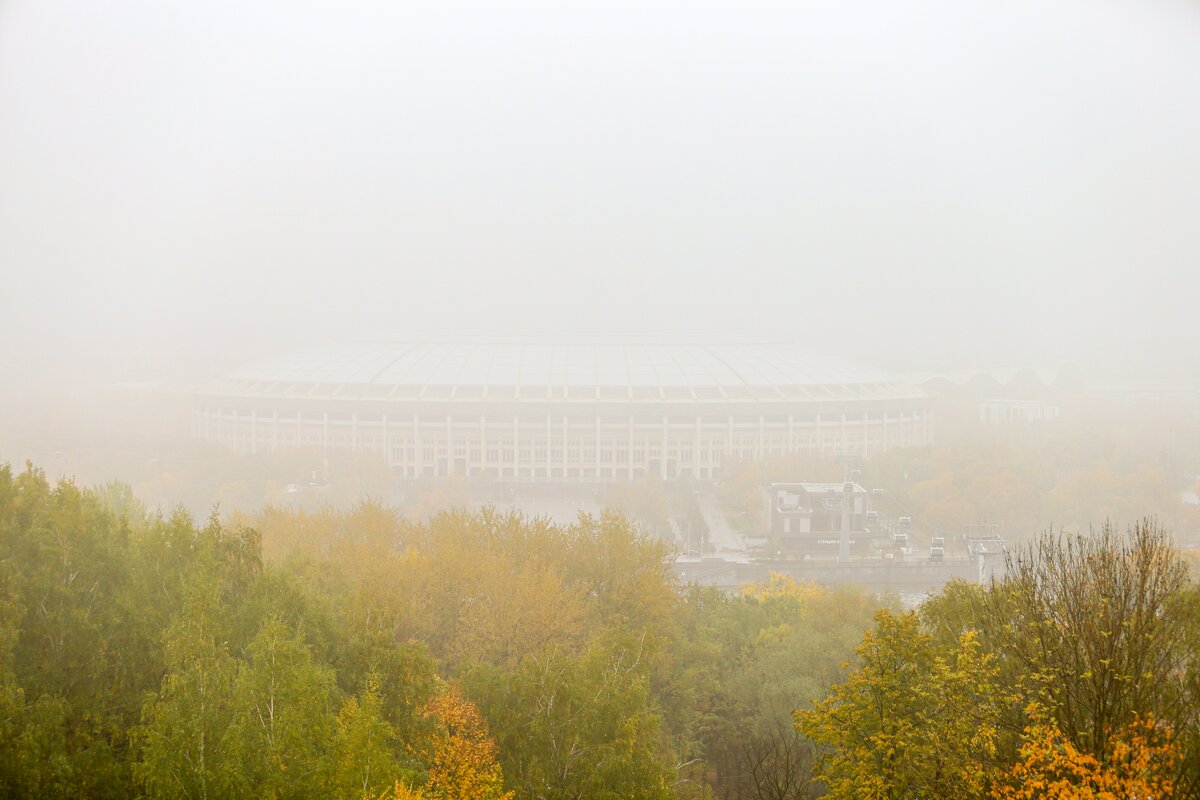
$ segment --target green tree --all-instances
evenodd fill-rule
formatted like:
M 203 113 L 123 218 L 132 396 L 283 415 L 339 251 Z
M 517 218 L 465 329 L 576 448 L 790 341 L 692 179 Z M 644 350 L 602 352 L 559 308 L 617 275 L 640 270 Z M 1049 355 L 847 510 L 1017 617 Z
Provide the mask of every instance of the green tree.
M 821 790 L 814 782 L 813 745 L 793 725 L 792 710 L 825 695 L 828 686 L 844 678 L 848 659 L 870 625 L 879 602 L 874 596 L 851 587 L 827 588 L 811 583 L 799 583 L 782 575 L 772 575 L 769 580 L 751 585 L 735 596 L 709 587 L 691 587 L 681 595 L 675 627 L 655 668 L 654 694 L 663 712 L 665 726 L 688 787 L 711 787 L 716 796 L 727 798 L 806 798 Z
M 946 652 L 965 630 L 977 630 L 981 647 L 997 655 L 999 693 L 1012 701 L 995 705 L 999 761 L 1009 764 L 1018 758 L 1022 731 L 1031 724 L 1026 708 L 1037 703 L 1050 726 L 1082 753 L 1103 756 L 1108 733 L 1130 723 L 1138 714 L 1153 713 L 1176 731 L 1175 741 L 1182 758 L 1175 780 L 1183 797 L 1200 795 L 1200 723 L 1192 713 L 1200 697 L 1200 589 L 1194 580 L 1179 582 L 1178 560 L 1169 544 L 1146 532 L 1118 538 L 1110 532 L 1087 538 L 1046 534 L 1014 552 L 1007 578 L 989 587 L 953 581 L 921 605 L 920 616 L 939 651 Z M 1157 550 L 1156 557 L 1147 553 L 1118 555 L 1129 548 Z
M 1011 668 L 1004 672 L 1019 708 L 1038 702 L 1058 731 L 1079 751 L 1103 759 L 1111 733 L 1133 723 L 1142 714 L 1153 714 L 1176 731 L 1184 758 L 1179 781 L 1185 793 L 1200 790 L 1188 770 L 1200 757 L 1193 701 L 1197 667 L 1196 600 L 1188 569 L 1167 533 L 1152 520 L 1143 520 L 1122 536 L 1111 523 L 1088 536 L 1046 533 L 1018 550 L 1008 561 L 1006 577 L 982 595 L 980 626 L 994 649 Z
M 373 798 L 396 785 L 401 778 L 408 777 L 402 769 L 396 752 L 397 740 L 395 730 L 383 716 L 376 676 L 371 675 L 360 693 L 347 699 L 337 717 L 333 751 L 332 771 L 332 784 L 335 796 L 344 800 L 359 800 L 363 798 Z
M 13 798 L 48 798 L 69 796 L 73 777 L 65 736 L 65 708 L 62 700 L 43 696 L 30 704 L 12 669 L 12 654 L 19 632 L 16 621 L 24 615 L 14 596 L 0 594 L 0 795 Z M 8 575 L 4 575 L 0 587 L 12 588 Z M 6 565 L 0 563 L 0 573 L 4 573 Z
M 574 656 L 554 648 L 526 657 L 513 673 L 482 664 L 463 678 L 468 692 L 479 701 L 500 749 L 500 758 L 508 784 L 522 797 L 552 799 L 586 797 L 602 800 L 667 798 L 674 771 L 664 762 L 660 744 L 660 719 L 650 694 L 649 673 L 651 655 L 644 640 L 618 634 L 596 639 L 581 656 Z
M 904 800 L 983 797 L 987 784 L 987 765 L 994 751 L 996 732 L 983 711 L 996 695 L 994 656 L 983 652 L 971 631 L 963 635 L 950 657 L 938 655 L 913 612 L 897 614 L 884 610 L 877 613 L 875 630 L 869 632 L 858 650 L 861 665 L 810 710 L 796 712 L 798 727 L 811 739 L 828 747 L 822 758 L 821 773 L 832 798 L 871 800 Z
M 187 798 L 191 800 L 245 796 L 249 788 L 238 755 L 245 747 L 234 724 L 238 715 L 234 695 L 237 663 L 220 637 L 220 587 L 211 574 L 193 577 L 183 615 L 169 630 L 166 645 L 168 671 L 157 697 L 147 705 L 142 726 L 134 733 L 140 756 L 133 773 L 148 798 Z
M 333 698 L 336 687 L 333 670 L 314 662 L 310 651 L 302 639 L 277 618 L 268 618 L 248 650 L 249 661 L 239 669 L 233 692 L 236 714 L 229 739 L 241 747 L 240 768 L 260 798 L 318 798 L 327 796 L 325 758 L 333 737 L 335 724 Z
M 147 688 L 136 668 L 147 643 L 139 634 L 136 609 L 127 602 L 126 589 L 130 579 L 129 526 L 103 509 L 94 496 L 65 481 L 52 487 L 42 472 L 29 465 L 17 475 L 8 466 L 0 466 L 0 566 L 8 628 L 6 695 L 15 708 L 23 709 L 25 724 L 13 743 L 24 742 L 30 755 L 22 763 L 74 792 L 96 797 L 122 797 L 129 793 L 124 734 L 140 692 Z M 43 783 L 37 794 L 50 797 L 49 783 Z

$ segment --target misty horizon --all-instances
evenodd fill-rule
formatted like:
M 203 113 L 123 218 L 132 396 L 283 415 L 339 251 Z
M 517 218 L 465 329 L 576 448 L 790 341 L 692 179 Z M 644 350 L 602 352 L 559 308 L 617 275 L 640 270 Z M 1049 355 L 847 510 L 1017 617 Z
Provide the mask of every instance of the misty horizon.
M 215 3 L 176 8 L 134 3 L 112 8 L 18 1 L 0 8 L 0 264 L 8 287 L 0 297 L 0 386 L 10 389 L 135 381 L 196 382 L 295 348 L 417 331 L 424 335 L 613 334 L 804 339 L 829 352 L 895 370 L 1077 365 L 1092 375 L 1192 382 L 1200 375 L 1194 307 L 1200 234 L 1200 110 L 1193 84 L 1200 67 L 1200 8 L 1184 2 L 1020 4 L 946 9 L 927 2 L 812 8 L 702 6 L 681 14 L 665 3 L 568 9 L 531 3 L 505 11 L 467 4 L 420 10 L 373 4 L 275 9 Z

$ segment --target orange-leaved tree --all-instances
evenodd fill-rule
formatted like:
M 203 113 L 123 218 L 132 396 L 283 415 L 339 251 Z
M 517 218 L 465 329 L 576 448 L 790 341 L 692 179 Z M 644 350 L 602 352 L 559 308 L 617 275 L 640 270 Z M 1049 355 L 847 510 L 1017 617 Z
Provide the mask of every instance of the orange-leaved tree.
M 1024 731 L 1019 761 L 1011 767 L 993 789 L 994 800 L 1127 800 L 1166 800 L 1175 796 L 1174 784 L 1170 777 L 1180 758 L 1170 727 L 1149 716 L 1140 717 L 1108 739 L 1109 745 L 1103 759 L 1080 750 L 1052 723 L 1045 721 L 1044 716 L 1035 706 L 1028 710 L 1033 721 Z
M 511 800 L 515 792 L 505 792 L 502 770 L 497 760 L 498 747 L 489 736 L 486 724 L 475 705 L 464 698 L 456 687 L 448 686 L 430 701 L 424 711 L 424 716 L 437 724 L 425 759 L 428 765 L 428 778 L 424 787 L 416 788 L 398 782 L 389 800 Z

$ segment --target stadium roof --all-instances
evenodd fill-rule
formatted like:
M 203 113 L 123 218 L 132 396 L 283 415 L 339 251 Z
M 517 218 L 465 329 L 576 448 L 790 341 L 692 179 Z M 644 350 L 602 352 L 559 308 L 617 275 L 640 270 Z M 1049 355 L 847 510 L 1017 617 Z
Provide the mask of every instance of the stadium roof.
M 572 398 L 594 394 L 598 398 L 679 396 L 766 399 L 763 394 L 807 395 L 805 387 L 879 387 L 886 396 L 924 396 L 923 392 L 884 372 L 826 355 L 815 355 L 798 345 L 782 343 L 709 344 L 672 342 L 623 342 L 564 339 L 518 340 L 456 340 L 346 343 L 299 352 L 239 370 L 209 392 L 256 395 L 299 395 L 352 394 L 377 397 L 436 396 L 455 398 L 500 396 L 543 397 L 554 388 L 567 388 Z

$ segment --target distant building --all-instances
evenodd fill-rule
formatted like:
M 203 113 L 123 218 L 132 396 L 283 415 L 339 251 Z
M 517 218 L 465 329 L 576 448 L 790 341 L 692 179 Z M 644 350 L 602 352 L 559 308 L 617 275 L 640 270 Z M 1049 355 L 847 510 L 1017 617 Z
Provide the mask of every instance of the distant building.
M 1006 542 L 1000 537 L 998 525 L 983 524 L 975 527 L 974 531 L 967 534 L 965 540 L 968 557 L 975 563 L 978 582 L 983 585 L 989 584 L 992 580 L 1003 578 L 1007 548 Z
M 844 508 L 848 509 L 848 527 L 851 552 L 860 553 L 868 551 L 870 534 L 867 529 L 867 491 L 857 483 L 775 483 L 768 488 L 771 549 L 782 555 L 838 556 Z
M 727 458 L 759 459 L 790 454 L 867 456 L 896 447 L 928 442 L 931 395 L 888 374 L 788 344 L 700 344 L 544 339 L 517 342 L 481 340 L 369 342 L 327 347 L 243 369 L 195 393 L 195 434 L 248 453 L 301 446 L 374 452 L 385 458 L 399 476 L 489 475 L 500 480 L 609 481 L 645 477 L 714 479 Z
M 1047 423 L 1058 419 L 1060 414 L 1069 414 L 1084 395 L 1084 382 L 1077 370 L 1068 367 L 1061 370 L 1022 368 L 1014 369 L 972 370 L 944 373 L 925 372 L 908 375 L 909 381 L 936 396 L 937 434 L 939 440 L 963 441 L 976 437 L 1039 435 L 1038 431 Z
M 1091 396 L 1115 401 L 1126 407 L 1133 408 L 1137 407 L 1149 412 L 1162 409 L 1182 409 L 1194 414 L 1200 414 L 1200 385 L 1182 381 L 1176 384 L 1160 385 L 1124 385 L 1104 384 L 1090 387 L 1088 392 Z
M 1043 422 L 1059 418 L 1059 406 L 1038 400 L 1021 400 L 989 399 L 981 402 L 979 408 L 979 418 L 981 423 L 990 424 L 1023 423 L 1025 424 Z

